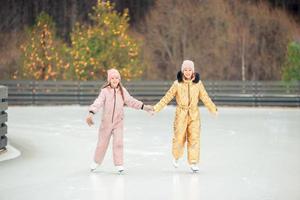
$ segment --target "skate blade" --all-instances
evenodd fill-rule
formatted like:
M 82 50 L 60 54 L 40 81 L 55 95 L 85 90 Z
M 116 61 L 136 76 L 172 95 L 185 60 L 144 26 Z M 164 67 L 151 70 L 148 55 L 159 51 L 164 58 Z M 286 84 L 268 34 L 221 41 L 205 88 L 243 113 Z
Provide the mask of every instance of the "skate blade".
M 118 170 L 118 175 L 123 175 L 124 174 L 124 170 L 120 170 L 119 172 Z
M 99 169 L 97 168 L 93 169 L 90 169 L 90 172 L 93 173 L 99 172 Z

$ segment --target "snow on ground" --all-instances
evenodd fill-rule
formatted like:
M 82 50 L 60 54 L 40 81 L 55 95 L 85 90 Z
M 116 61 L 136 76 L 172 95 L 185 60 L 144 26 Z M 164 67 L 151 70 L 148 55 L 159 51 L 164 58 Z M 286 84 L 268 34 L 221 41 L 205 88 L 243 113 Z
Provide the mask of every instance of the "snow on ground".
M 171 151 L 172 129 L 175 107 L 169 106 L 156 116 L 151 116 L 144 112 L 126 108 L 125 119 L 125 163 L 126 171 L 124 175 L 116 174 L 112 161 L 112 154 L 110 146 L 101 169 L 96 173 L 89 173 L 89 166 L 96 143 L 100 114 L 96 115 L 96 125 L 90 129 L 84 122 L 87 112 L 87 107 L 73 106 L 56 106 L 52 107 L 10 107 L 8 111 L 9 118 L 8 127 L 8 134 L 10 145 L 22 152 L 18 158 L 0 162 L 0 200 L 19 200 L 23 199 L 38 200 L 133 200 L 137 199 L 166 200 L 214 200 L 218 199 L 227 200 L 300 200 L 300 110 L 296 108 L 238 108 L 220 107 L 218 119 L 209 114 L 205 108 L 201 107 L 202 124 L 201 143 L 201 171 L 197 174 L 191 174 L 185 158 L 181 160 L 179 169 L 173 169 L 171 162 Z

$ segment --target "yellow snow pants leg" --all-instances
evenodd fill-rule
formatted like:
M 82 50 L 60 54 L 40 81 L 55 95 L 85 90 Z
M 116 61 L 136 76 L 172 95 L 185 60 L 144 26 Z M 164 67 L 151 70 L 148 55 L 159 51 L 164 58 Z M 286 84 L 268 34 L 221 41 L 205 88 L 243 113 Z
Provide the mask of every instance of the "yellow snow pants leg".
M 199 162 L 200 152 L 200 120 L 198 119 L 194 119 L 196 120 L 189 120 L 187 127 L 187 144 L 188 156 L 188 160 L 189 164 L 196 164 Z
M 187 116 L 187 117 L 175 119 L 174 124 L 174 131 L 173 142 L 172 153 L 175 159 L 177 160 L 183 156 L 185 143 L 187 140 L 187 146 L 188 160 L 189 164 L 195 164 L 199 162 L 200 148 L 200 121 L 199 119 L 191 120 L 189 116 Z
M 183 118 L 177 118 L 175 119 L 173 128 L 174 128 L 173 142 L 172 151 L 173 157 L 177 160 L 183 156 L 185 143 L 186 141 L 186 132 L 188 120 L 187 116 Z

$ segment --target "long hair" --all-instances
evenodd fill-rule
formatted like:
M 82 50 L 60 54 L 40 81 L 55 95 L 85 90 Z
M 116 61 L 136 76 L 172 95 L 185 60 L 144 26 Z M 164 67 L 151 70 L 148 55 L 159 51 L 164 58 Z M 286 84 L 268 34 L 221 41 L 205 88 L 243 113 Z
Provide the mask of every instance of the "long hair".
M 120 89 L 121 95 L 124 102 L 125 100 L 124 95 L 123 86 L 121 82 L 120 83 L 119 81 L 118 86 Z M 110 86 L 111 86 L 109 82 L 107 81 L 108 82 L 104 83 L 105 84 L 101 87 L 102 89 L 107 87 Z

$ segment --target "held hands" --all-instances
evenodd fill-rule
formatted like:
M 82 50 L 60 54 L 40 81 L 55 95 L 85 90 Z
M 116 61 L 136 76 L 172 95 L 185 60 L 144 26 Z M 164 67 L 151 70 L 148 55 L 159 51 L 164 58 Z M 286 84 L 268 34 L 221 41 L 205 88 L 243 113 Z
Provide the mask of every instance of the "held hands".
M 153 106 L 149 105 L 145 105 L 144 108 L 144 110 L 151 114 L 152 116 L 154 114 L 154 110 Z
M 86 124 L 87 122 L 88 126 L 92 126 L 94 124 L 93 119 L 93 114 L 91 113 L 90 112 L 86 119 Z
M 145 105 L 143 109 L 148 112 L 153 111 L 154 111 L 154 110 L 153 106 L 149 105 Z

